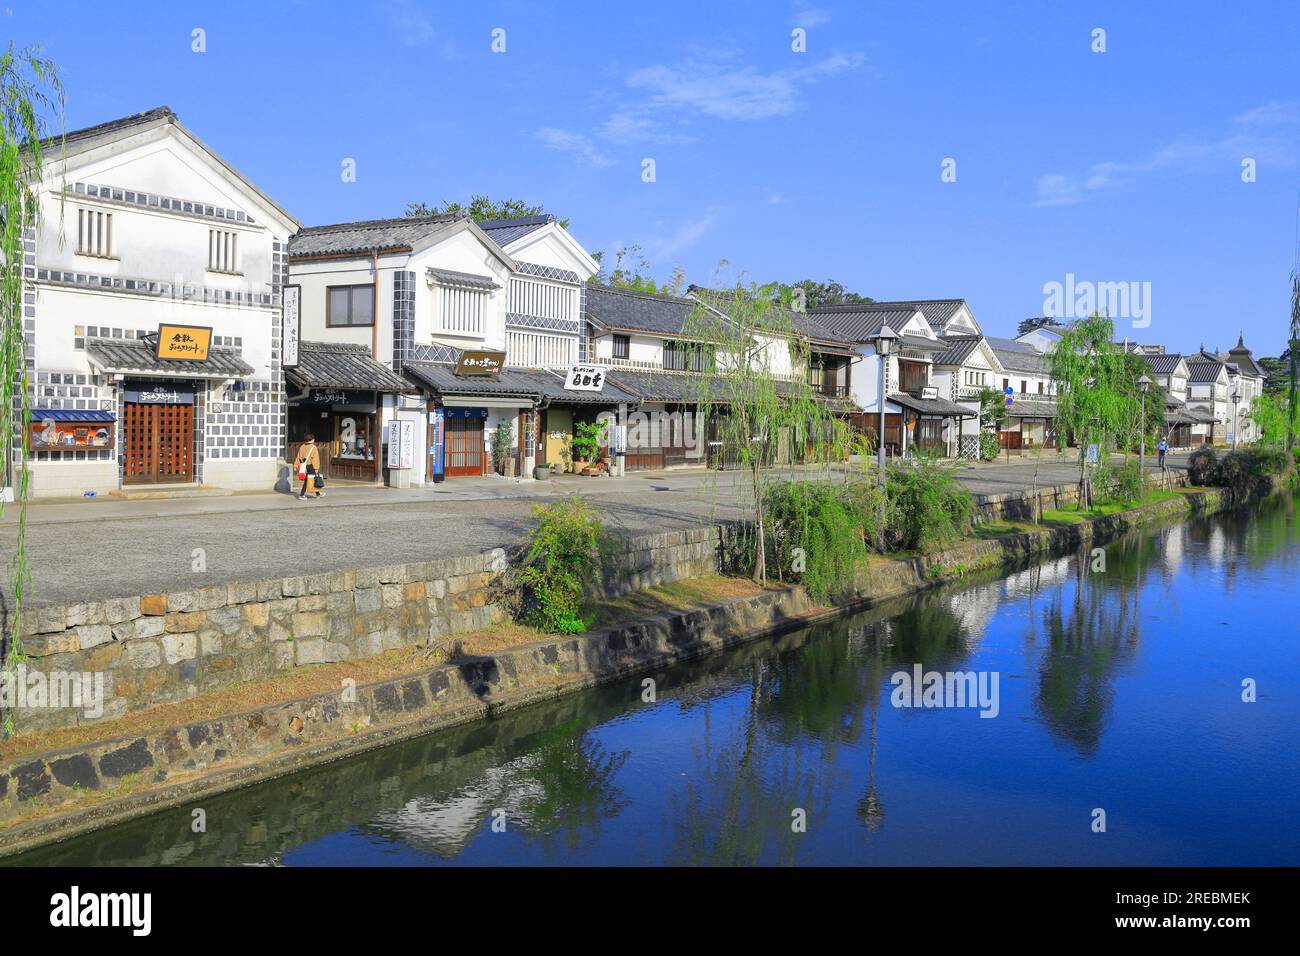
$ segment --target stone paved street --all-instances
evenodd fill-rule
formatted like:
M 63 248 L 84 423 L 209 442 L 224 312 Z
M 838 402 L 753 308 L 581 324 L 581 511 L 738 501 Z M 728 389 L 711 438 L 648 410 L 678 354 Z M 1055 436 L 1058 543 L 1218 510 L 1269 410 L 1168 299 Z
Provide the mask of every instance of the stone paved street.
M 301 502 L 291 495 L 271 494 L 144 500 L 103 499 L 31 505 L 28 514 L 28 551 L 35 587 L 32 605 L 168 591 L 218 583 L 439 558 L 485 551 L 513 543 L 526 529 L 533 504 L 577 491 L 598 501 L 609 526 L 632 533 L 672 530 L 736 514 L 737 475 L 694 471 L 642 473 L 620 479 L 563 478 L 545 482 L 499 479 L 463 479 L 424 489 L 403 491 L 385 488 L 335 487 L 320 501 Z M 1036 462 L 1033 458 L 959 467 L 958 478 L 979 496 L 1075 482 L 1078 468 L 1070 459 L 1052 457 Z M 16 535 L 17 510 L 8 506 L 0 523 L 0 556 L 7 570 Z M 191 571 L 196 549 L 202 549 L 206 572 Z M 1183 468 L 1187 456 L 1170 456 L 1170 467 Z

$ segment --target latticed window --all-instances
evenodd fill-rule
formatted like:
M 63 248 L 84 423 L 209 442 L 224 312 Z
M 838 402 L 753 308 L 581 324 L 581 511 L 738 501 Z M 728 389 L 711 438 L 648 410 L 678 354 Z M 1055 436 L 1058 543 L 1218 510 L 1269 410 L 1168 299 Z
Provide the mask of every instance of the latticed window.
M 479 335 L 483 334 L 488 295 L 485 290 L 451 285 L 442 285 L 438 291 L 438 315 L 439 327 L 442 331 L 460 334 Z
M 559 368 L 573 365 L 577 359 L 577 336 L 571 336 L 507 330 L 507 361 L 514 366 L 537 368 Z
M 576 321 L 578 316 L 579 291 L 576 287 L 515 276 L 510 279 L 508 311 L 515 314 L 557 320 Z
M 77 253 L 82 255 L 109 258 L 113 256 L 113 213 L 81 208 L 78 212 L 78 230 Z

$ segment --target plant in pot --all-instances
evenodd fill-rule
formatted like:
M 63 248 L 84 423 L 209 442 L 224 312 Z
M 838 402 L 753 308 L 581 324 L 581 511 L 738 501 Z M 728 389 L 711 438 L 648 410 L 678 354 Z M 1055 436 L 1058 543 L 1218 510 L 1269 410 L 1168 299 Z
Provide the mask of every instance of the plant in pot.
M 513 476 L 515 463 L 514 454 L 514 434 L 513 423 L 506 421 L 502 421 L 495 430 L 492 441 L 492 456 L 494 465 L 498 473 L 508 476 Z
M 586 473 L 587 462 L 594 460 L 599 453 L 603 444 L 604 428 L 603 424 L 583 422 L 575 422 L 575 434 L 572 440 L 572 450 L 575 472 Z

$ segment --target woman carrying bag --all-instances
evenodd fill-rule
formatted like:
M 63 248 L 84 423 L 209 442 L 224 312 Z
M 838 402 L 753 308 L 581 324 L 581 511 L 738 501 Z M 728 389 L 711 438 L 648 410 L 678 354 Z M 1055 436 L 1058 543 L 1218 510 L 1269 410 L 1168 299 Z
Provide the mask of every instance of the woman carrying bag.
M 309 483 L 315 486 L 315 497 L 319 498 L 323 495 L 323 491 L 319 490 L 323 485 L 323 479 L 318 477 L 320 465 L 319 451 L 315 443 L 314 435 L 307 434 L 296 455 L 294 467 L 296 476 L 303 481 L 301 492 L 297 497 L 301 500 L 306 500 Z

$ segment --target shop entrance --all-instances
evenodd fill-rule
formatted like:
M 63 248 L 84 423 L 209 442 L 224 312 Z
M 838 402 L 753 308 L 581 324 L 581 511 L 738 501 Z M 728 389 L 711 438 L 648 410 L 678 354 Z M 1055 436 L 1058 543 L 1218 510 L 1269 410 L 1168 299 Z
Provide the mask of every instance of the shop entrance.
M 189 482 L 194 480 L 193 459 L 194 431 L 194 394 L 191 386 L 161 384 L 126 390 L 123 419 L 124 483 L 143 484 L 174 482 Z
M 456 413 L 475 411 L 470 409 L 447 409 L 446 434 L 445 472 L 447 477 L 477 477 L 485 474 L 484 427 L 484 417 Z

